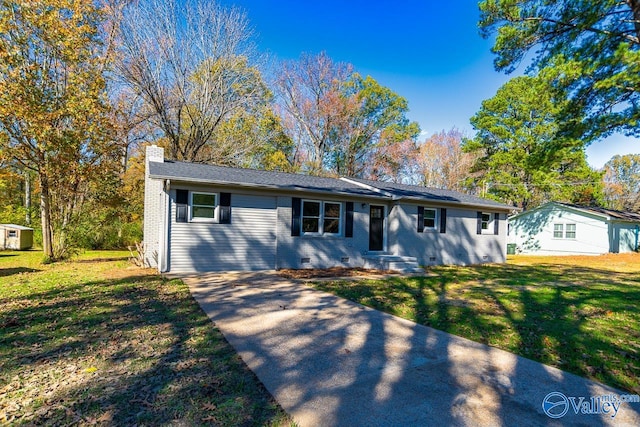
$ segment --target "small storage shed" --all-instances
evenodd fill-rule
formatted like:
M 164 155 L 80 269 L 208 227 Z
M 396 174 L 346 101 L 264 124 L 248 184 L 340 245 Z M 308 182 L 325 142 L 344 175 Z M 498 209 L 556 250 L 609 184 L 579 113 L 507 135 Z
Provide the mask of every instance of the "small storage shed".
M 25 250 L 30 249 L 33 245 L 33 229 L 28 227 L 12 224 L 0 224 L 0 249 L 3 250 L 9 249 L 14 250 Z

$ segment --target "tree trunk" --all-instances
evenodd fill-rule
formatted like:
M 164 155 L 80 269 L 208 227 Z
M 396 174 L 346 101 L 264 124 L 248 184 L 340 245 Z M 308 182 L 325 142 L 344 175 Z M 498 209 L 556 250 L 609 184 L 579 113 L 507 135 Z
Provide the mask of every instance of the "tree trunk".
M 53 261 L 54 257 L 52 238 L 51 216 L 50 209 L 50 198 L 48 178 L 45 173 L 41 172 L 39 178 L 40 178 L 41 192 L 40 202 L 41 214 L 43 248 L 44 256 Z
M 31 209 L 32 205 L 31 196 L 31 175 L 29 171 L 25 171 L 25 211 L 26 209 L 25 218 L 25 222 L 27 226 L 31 226 Z
M 640 1 L 638 0 L 628 0 L 628 3 L 632 11 L 633 19 L 634 26 L 636 34 L 635 35 L 638 41 L 640 41 Z

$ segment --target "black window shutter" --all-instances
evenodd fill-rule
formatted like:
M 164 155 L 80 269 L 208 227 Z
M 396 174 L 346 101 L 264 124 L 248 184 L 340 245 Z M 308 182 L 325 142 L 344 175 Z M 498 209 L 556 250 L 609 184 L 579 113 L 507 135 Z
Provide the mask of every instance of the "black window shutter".
M 182 223 L 186 223 L 188 221 L 187 216 L 188 194 L 188 190 L 176 189 L 176 222 Z
M 497 235 L 499 234 L 499 224 L 500 214 L 498 213 L 494 213 L 494 234 Z
M 420 206 L 418 206 L 417 226 L 417 232 L 423 232 L 424 230 L 424 207 Z
M 178 189 L 176 191 L 176 203 L 185 205 L 188 204 L 188 190 L 184 190 Z
M 479 211 L 477 213 L 477 234 L 482 234 L 482 213 L 483 212 Z
M 352 202 L 346 202 L 345 228 L 345 237 L 353 237 L 353 217 L 354 203 Z
M 226 193 L 220 192 L 219 215 L 219 223 L 224 224 L 229 224 L 231 221 L 231 193 Z
M 446 228 L 447 212 L 446 208 L 441 208 L 440 211 L 440 233 L 446 233 Z
M 301 228 L 301 199 L 293 197 L 292 200 L 292 207 L 291 230 L 291 236 L 300 236 Z

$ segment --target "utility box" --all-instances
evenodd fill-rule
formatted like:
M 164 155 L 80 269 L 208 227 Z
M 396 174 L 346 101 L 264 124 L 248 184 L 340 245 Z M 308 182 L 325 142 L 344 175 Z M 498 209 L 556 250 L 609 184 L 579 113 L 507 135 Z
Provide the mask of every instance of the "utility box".
M 28 227 L 12 224 L 0 224 L 0 250 L 24 250 L 31 249 L 33 245 L 33 229 Z
M 507 244 L 507 255 L 515 255 L 516 253 L 516 244 L 514 243 L 509 243 L 511 244 Z

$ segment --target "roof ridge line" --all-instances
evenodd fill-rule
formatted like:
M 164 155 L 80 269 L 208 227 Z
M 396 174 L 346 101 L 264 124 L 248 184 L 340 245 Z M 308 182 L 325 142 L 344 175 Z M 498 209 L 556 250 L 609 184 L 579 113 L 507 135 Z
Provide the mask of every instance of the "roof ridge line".
M 356 185 L 361 187 L 375 192 L 386 196 L 392 199 L 393 200 L 395 200 L 395 195 L 389 192 L 385 191 L 381 189 L 361 182 L 347 178 L 348 177 L 339 177 L 340 180 Z

